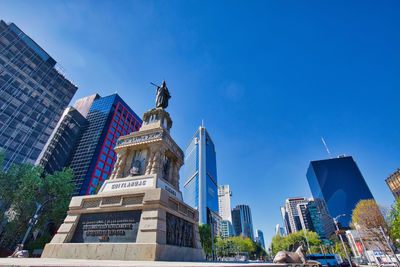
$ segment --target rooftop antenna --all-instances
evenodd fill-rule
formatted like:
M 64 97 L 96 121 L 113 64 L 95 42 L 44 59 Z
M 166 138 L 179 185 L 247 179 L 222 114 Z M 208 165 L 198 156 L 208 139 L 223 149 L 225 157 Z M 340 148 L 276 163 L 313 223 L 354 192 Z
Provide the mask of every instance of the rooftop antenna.
M 202 128 L 204 128 L 204 119 L 202 119 Z
M 332 155 L 323 137 L 321 137 L 323 143 L 325 147 L 330 158 L 332 159 Z

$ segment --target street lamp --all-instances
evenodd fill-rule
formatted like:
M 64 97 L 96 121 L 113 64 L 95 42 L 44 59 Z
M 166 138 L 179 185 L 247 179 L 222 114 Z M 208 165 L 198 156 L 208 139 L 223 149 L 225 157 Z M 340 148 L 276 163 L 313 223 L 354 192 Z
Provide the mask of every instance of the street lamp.
M 36 210 L 33 218 L 30 219 L 29 223 L 29 227 L 21 243 L 21 249 L 22 249 L 25 242 L 32 228 L 36 223 L 37 222 L 38 214 L 43 207 L 50 201 L 56 199 L 56 197 L 52 197 L 48 199 L 41 204 L 35 201 L 36 206 Z
M 350 258 L 347 252 L 347 249 L 346 248 L 342 237 L 341 234 L 338 233 L 340 239 L 345 252 L 347 258 L 349 262 L 350 267 L 352 266 L 352 263 Z M 336 230 L 339 232 L 340 231 L 337 223 L 338 218 L 343 217 L 341 216 L 346 216 L 346 214 L 342 214 L 337 216 L 333 219 L 336 227 Z

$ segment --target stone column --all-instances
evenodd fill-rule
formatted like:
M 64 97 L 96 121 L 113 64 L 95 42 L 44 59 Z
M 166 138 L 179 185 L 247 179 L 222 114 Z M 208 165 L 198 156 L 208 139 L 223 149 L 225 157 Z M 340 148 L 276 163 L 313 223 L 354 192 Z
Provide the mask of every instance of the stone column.
M 149 175 L 151 173 L 151 169 L 153 158 L 153 149 L 149 148 L 148 150 L 147 148 L 147 154 L 146 158 L 144 174 L 147 175 Z
M 115 170 L 115 179 L 124 177 L 123 176 L 123 172 L 126 162 L 126 156 L 127 158 L 126 150 L 123 150 L 118 156 L 119 164 Z
M 118 152 L 117 153 L 117 160 L 114 166 L 113 172 L 112 173 L 110 177 L 110 180 L 115 179 L 118 177 L 119 177 L 118 174 L 121 167 L 121 164 L 124 157 L 125 151 L 126 150 L 122 150 Z

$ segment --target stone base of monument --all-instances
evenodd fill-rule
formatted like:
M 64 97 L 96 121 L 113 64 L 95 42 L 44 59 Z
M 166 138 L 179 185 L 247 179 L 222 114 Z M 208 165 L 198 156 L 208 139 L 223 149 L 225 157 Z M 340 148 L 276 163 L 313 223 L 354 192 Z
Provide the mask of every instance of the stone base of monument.
M 198 212 L 183 202 L 179 191 L 174 190 L 169 183 L 156 175 L 143 175 L 139 176 L 106 181 L 97 195 L 76 197 L 72 198 L 67 216 L 50 243 L 46 245 L 41 258 L 60 258 L 106 260 L 167 261 L 200 261 L 205 259 L 204 253 L 201 247 L 198 229 Z

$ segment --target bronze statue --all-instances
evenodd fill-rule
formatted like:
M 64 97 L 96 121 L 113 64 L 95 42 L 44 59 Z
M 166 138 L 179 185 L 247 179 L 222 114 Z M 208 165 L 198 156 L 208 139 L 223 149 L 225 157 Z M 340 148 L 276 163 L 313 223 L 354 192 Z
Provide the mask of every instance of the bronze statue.
M 161 87 L 156 85 L 152 83 L 151 84 L 157 87 L 156 106 L 156 108 L 164 108 L 168 107 L 168 101 L 171 97 L 171 96 L 165 82 L 165 80 L 163 80 Z

